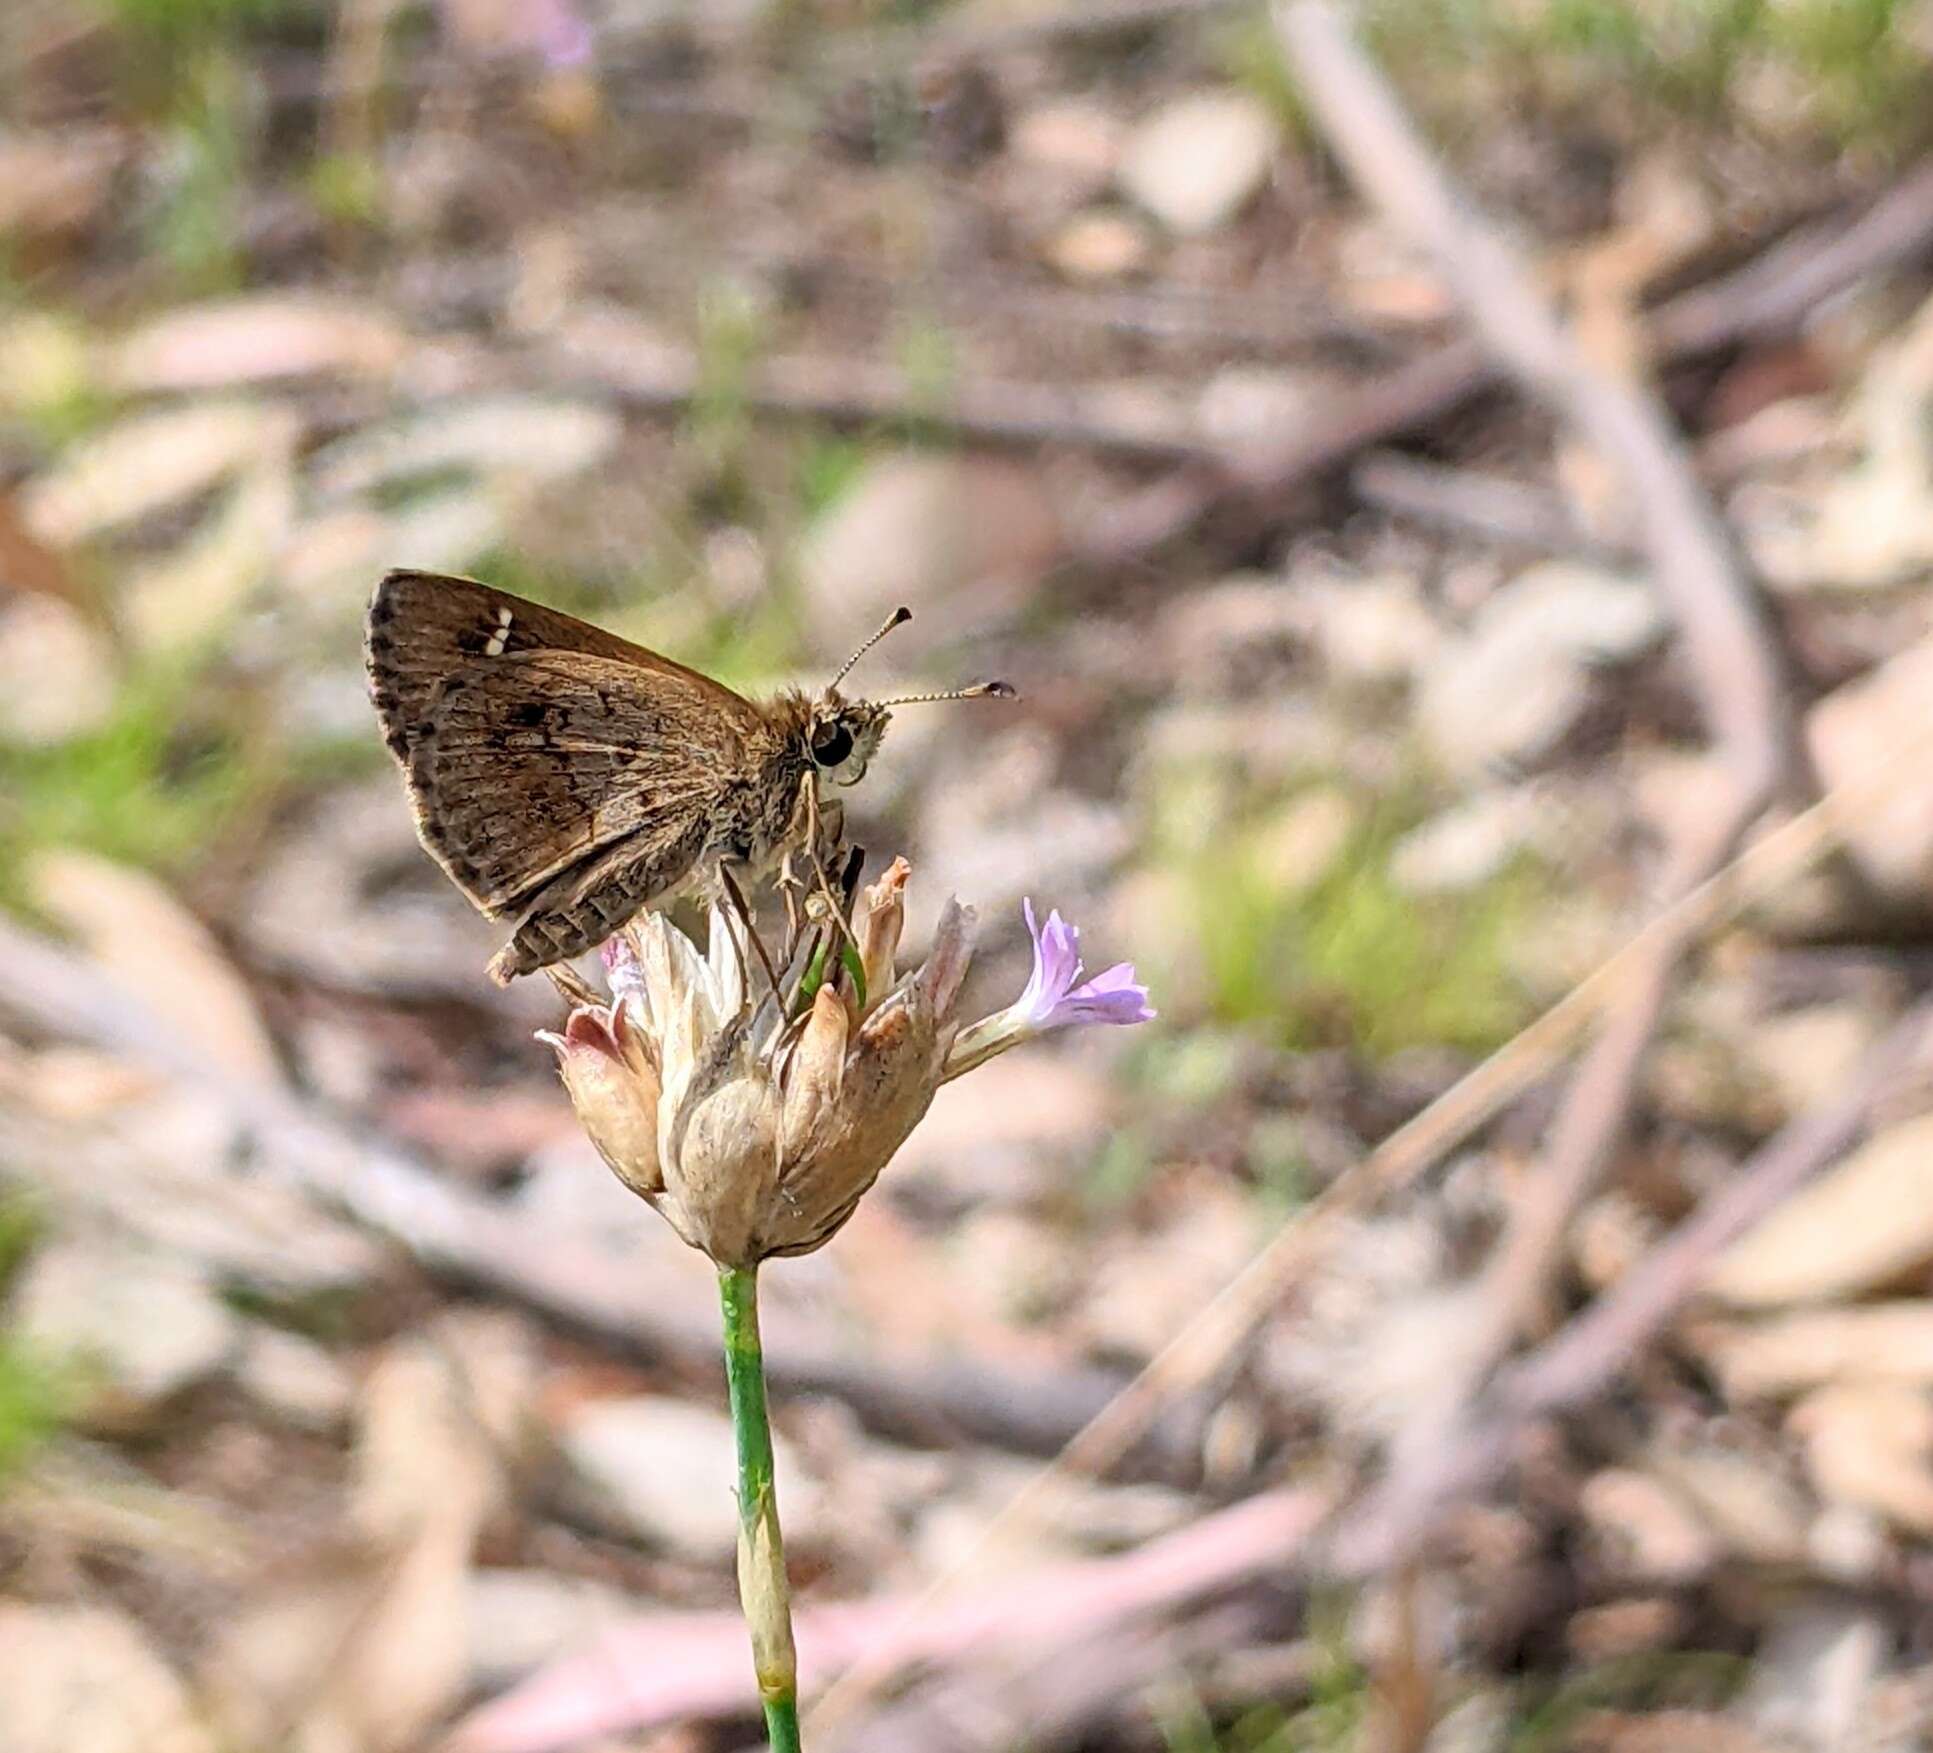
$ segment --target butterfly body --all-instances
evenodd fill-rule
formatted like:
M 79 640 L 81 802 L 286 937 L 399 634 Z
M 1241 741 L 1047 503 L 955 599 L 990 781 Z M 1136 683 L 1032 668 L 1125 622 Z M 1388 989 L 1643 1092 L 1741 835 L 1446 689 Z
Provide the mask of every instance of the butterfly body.
M 403 769 L 421 841 L 485 916 L 512 923 L 511 939 L 489 968 L 499 983 L 570 958 L 608 938 L 636 913 L 734 863 L 761 873 L 837 821 L 837 809 L 821 803 L 825 784 L 851 784 L 862 776 L 890 717 L 883 707 L 829 690 L 816 699 L 793 689 L 761 702 L 594 626 L 471 580 L 400 570 L 385 577 L 371 601 L 366 646 L 371 692 L 387 744 Z

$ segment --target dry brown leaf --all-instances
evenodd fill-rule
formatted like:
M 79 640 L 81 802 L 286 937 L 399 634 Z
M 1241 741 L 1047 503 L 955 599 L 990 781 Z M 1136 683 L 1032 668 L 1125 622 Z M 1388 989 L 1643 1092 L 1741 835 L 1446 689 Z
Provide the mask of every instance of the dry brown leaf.
M 594 401 L 508 392 L 440 403 L 433 411 L 405 415 L 358 431 L 327 446 L 312 459 L 312 480 L 316 493 L 329 504 L 373 494 L 394 485 L 464 470 L 489 481 L 519 486 L 564 478 L 593 468 L 610 456 L 622 438 L 623 422 L 613 409 Z
M 1902 335 L 1877 348 L 1866 366 L 1844 423 L 1860 452 L 1854 466 L 1844 467 L 1831 455 L 1830 440 L 1801 448 L 1810 477 L 1784 491 L 1768 482 L 1740 496 L 1740 510 L 1755 558 L 1775 589 L 1861 591 L 1893 588 L 1919 580 L 1933 561 L 1933 442 L 1928 435 L 1928 408 L 1933 405 L 1933 300 L 1928 301 Z
M 157 879 L 143 872 L 76 850 L 37 854 L 29 866 L 29 883 L 37 904 L 81 940 L 94 961 L 120 986 L 139 997 L 159 1021 L 177 1031 L 226 1072 L 261 1084 L 280 1081 L 279 1058 L 248 990 L 209 933 Z
M 176 392 L 221 389 L 320 376 L 385 377 L 401 365 L 409 353 L 409 338 L 388 318 L 367 303 L 272 291 L 176 309 L 136 330 L 114 349 L 107 371 L 114 386 L 131 393 Z
M 115 172 L 126 152 L 125 136 L 109 127 L 85 128 L 68 124 L 57 131 L 0 134 L 0 236 L 65 235 L 83 231 L 104 209 Z
M 1817 1489 L 1829 1500 L 1879 1514 L 1896 1525 L 1920 1534 L 1933 1533 L 1933 1399 L 1920 1389 L 1899 1383 L 1849 1382 L 1822 1388 L 1794 1407 L 1787 1423 L 1805 1441 L 1807 1469 Z
M 1841 830 L 1847 850 L 1868 879 L 1899 904 L 1923 910 L 1933 907 L 1933 761 L 1927 742 L 1933 735 L 1933 640 L 1923 640 L 1819 701 L 1807 716 L 1805 734 L 1823 786 L 1830 789 L 1864 780 L 1869 774 L 1892 770 L 1898 777 L 1882 796 L 1865 801 Z
M 195 498 L 256 458 L 275 421 L 274 411 L 259 404 L 224 400 L 136 415 L 73 447 L 58 467 L 30 481 L 21 494 L 21 508 L 29 528 L 42 540 L 60 547 L 84 541 Z
M 1579 1510 L 1613 1556 L 1609 1562 L 1619 1580 L 1649 1583 L 1681 1583 L 1697 1579 L 1711 1570 L 1722 1554 L 1718 1541 L 1685 1495 L 1652 1474 L 1637 1469 L 1607 1468 L 1592 1475 L 1580 1489 Z
M 0 740 L 41 747 L 84 734 L 100 725 L 113 708 L 119 667 L 104 633 L 71 603 L 49 595 L 25 595 L 0 605 Z
M 121 614 L 135 643 L 157 652 L 195 646 L 219 632 L 268 580 L 274 561 L 294 522 L 296 497 L 293 462 L 295 422 L 284 417 L 264 432 L 260 457 L 238 481 L 223 504 L 186 543 L 163 558 L 131 571 L 122 586 Z
M 823 626 L 866 621 L 902 601 L 941 617 L 957 617 L 966 603 L 984 620 L 989 591 L 1008 592 L 1031 582 L 1052 559 L 1060 541 L 1056 509 L 1039 472 L 1004 460 L 903 451 L 871 461 L 851 487 L 808 533 L 799 562 L 803 587 Z
M 1683 1448 L 1659 1445 L 1646 1456 L 1647 1469 L 1688 1498 L 1706 1526 L 1730 1552 L 1762 1565 L 1793 1564 L 1804 1551 L 1810 1508 L 1803 1494 L 1784 1474 L 1781 1463 L 1769 1455 L 1729 1450 L 1713 1445 Z
M 1732 1718 L 1710 1712 L 1687 1710 L 1669 1710 L 1642 1714 L 1602 1711 L 1592 1712 L 1578 1723 L 1569 1745 L 1573 1753 L 1784 1753 L 1746 1725 Z
M 1768 1307 L 1825 1300 L 1877 1288 L 1933 1258 L 1933 1114 L 1888 1129 L 1845 1157 L 1725 1251 L 1705 1278 L 1704 1289 L 1713 1296 L 1740 1307 Z
M 216 1738 L 199 1722 L 183 1686 L 131 1621 L 105 1608 L 45 1606 L 0 1602 L 0 1670 L 7 1682 L 0 1690 L 0 1744 L 10 1753 L 216 1753 Z
M 1716 1372 L 1728 1398 L 1735 1400 L 1786 1394 L 1845 1378 L 1862 1377 L 1933 1386 L 1933 1302 L 1915 1299 L 1851 1308 L 1804 1311 L 1760 1323 L 1708 1322 L 1693 1327 L 1685 1337 Z
M 12 491 L 0 487 L 0 592 L 19 592 L 39 594 L 59 599 L 81 609 L 88 600 L 65 560 L 29 529 Z M 7 361 L 0 356 L 0 373 L 4 373 Z
M 482 1523 L 500 1501 L 506 1461 L 525 1419 L 535 1366 L 520 1328 L 503 1316 L 456 1313 L 391 1346 L 363 1388 L 346 1538 L 311 1557 L 292 1581 L 272 1586 L 238 1616 L 210 1656 L 205 1681 L 232 1744 L 286 1748 L 292 1753 L 395 1753 L 418 1746 L 461 1697 L 468 1675 L 467 1611 L 471 1554 Z

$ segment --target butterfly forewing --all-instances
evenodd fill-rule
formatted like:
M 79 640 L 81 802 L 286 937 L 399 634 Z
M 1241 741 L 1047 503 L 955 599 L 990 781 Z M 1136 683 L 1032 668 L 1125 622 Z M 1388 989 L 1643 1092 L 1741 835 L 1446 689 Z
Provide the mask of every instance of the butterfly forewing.
M 584 622 L 465 579 L 395 571 L 379 586 L 369 615 L 368 654 L 372 694 L 389 747 L 403 765 L 423 842 L 474 903 L 494 917 L 518 916 L 539 948 L 512 956 L 508 971 L 525 972 L 552 946 L 584 946 L 687 875 L 703 849 L 722 783 L 760 732 L 758 708 L 721 684 Z
M 687 688 L 697 702 L 728 714 L 751 714 L 751 703 L 715 680 L 584 621 L 465 578 L 398 569 L 387 574 L 377 588 L 368 616 L 368 653 L 374 699 L 389 744 L 400 760 L 406 756 L 408 727 L 419 719 L 449 676 L 482 658 L 538 649 L 570 651 L 631 664 Z

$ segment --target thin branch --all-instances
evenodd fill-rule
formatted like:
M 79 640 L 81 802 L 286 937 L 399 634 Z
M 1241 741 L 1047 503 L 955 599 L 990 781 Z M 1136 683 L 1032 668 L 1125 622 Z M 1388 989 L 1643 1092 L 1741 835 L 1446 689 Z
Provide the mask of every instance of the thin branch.
M 1370 506 L 1441 530 L 1473 535 L 1486 542 L 1565 555 L 1585 555 L 1605 565 L 1620 566 L 1630 563 L 1630 550 L 1606 546 L 1585 529 L 1562 498 L 1544 489 L 1504 476 L 1446 467 L 1387 450 L 1366 454 L 1350 472 L 1350 486 L 1358 498 Z
M 1076 41 L 1160 28 L 1180 19 L 1200 18 L 1235 9 L 1246 0 L 1064 0 L 1064 4 L 1030 7 L 1008 13 L 969 8 L 965 17 L 944 16 L 937 24 L 838 34 L 826 58 L 829 64 L 875 75 L 883 68 L 1007 53 L 1063 41 Z
M 1518 1208 L 1483 1277 L 1483 1330 L 1464 1356 L 1470 1392 L 1536 1320 L 1571 1220 L 1606 1173 L 1625 1134 L 1639 1074 L 1670 997 L 1674 975 L 1698 933 L 1677 925 L 1652 936 L 1566 1090 L 1546 1143 L 1542 1171 Z M 1696 817 L 1673 852 L 1662 888 L 1668 897 L 1694 893 L 1721 869 L 1742 835 L 1759 813 L 1757 800 L 1736 786 L 1711 815 Z M 1457 1405 L 1467 1396 L 1448 1393 L 1440 1404 Z M 1668 907 L 1660 918 L 1675 917 Z
M 800 1607 L 796 1627 L 803 1685 L 810 1690 L 863 1654 L 888 1655 L 894 1674 L 916 1665 L 954 1666 L 1004 1651 L 1043 1653 L 1107 1633 L 1258 1576 L 1273 1576 L 1296 1563 L 1298 1551 L 1331 1506 L 1328 1495 L 1315 1487 L 1285 1487 L 1221 1508 L 1128 1552 L 1040 1566 L 1020 1576 L 1006 1570 L 950 1597 L 936 1612 L 929 1596 L 917 1591 Z M 670 1723 L 743 1713 L 756 1702 L 736 1614 L 707 1612 L 649 1614 L 606 1631 L 592 1648 L 563 1657 L 479 1708 L 452 1732 L 451 1753 L 538 1753 Z M 828 1718 L 815 1714 L 807 1723 L 810 1744 L 838 1745 Z
M 1505 1469 L 1524 1425 L 1578 1405 L 1604 1392 L 1635 1356 L 1657 1339 L 1694 1296 L 1716 1256 L 1854 1144 L 1877 1098 L 1924 1059 L 1933 1040 L 1933 1001 L 1915 1007 L 1873 1048 L 1836 1095 L 1786 1126 L 1606 1294 L 1539 1349 L 1500 1374 L 1488 1394 L 1437 1443 L 1427 1465 L 1389 1480 L 1357 1509 L 1334 1538 L 1331 1557 L 1340 1570 L 1357 1575 L 1380 1571 L 1412 1554 L 1446 1504 L 1481 1490 Z
M 1728 532 L 1699 487 L 1686 449 L 1657 398 L 1637 381 L 1596 368 L 1583 354 L 1500 231 L 1467 206 L 1401 110 L 1393 93 L 1352 39 L 1340 13 L 1317 0 L 1277 8 L 1278 29 L 1314 118 L 1360 188 L 1403 235 L 1426 250 L 1486 350 L 1532 395 L 1550 404 L 1621 472 L 1656 587 L 1683 633 L 1703 712 L 1739 787 L 1762 801 L 1790 770 L 1797 738 L 1785 701 L 1784 677 L 1762 605 L 1737 566 Z
M 1269 445 L 1254 446 L 1214 467 L 1156 483 L 1096 521 L 1076 542 L 1077 556 L 1096 565 L 1136 564 L 1235 505 L 1247 506 L 1251 515 L 1276 515 L 1282 500 L 1373 446 L 1429 431 L 1472 399 L 1498 386 L 1504 375 L 1474 343 L 1457 338 L 1331 399 L 1320 416 Z M 1687 363 L 1737 344 L 1791 332 L 1818 305 L 1872 275 L 1933 251 L 1933 164 L 1931 160 L 1908 173 L 1851 220 L 1806 227 L 1733 272 L 1667 300 L 1648 316 L 1653 357 L 1661 367 Z
M 1867 277 L 1923 255 L 1933 244 L 1933 159 L 1908 171 L 1855 218 L 1835 226 L 1807 226 L 1724 279 L 1679 295 L 1655 314 L 1650 327 L 1659 353 L 1672 357 L 1706 353 L 1747 340 L 1771 338 L 1792 330 L 1820 304 Z
M 1194 471 L 1152 483 L 1122 505 L 1105 508 L 1072 542 L 1075 560 L 1105 569 L 1139 563 L 1223 511 L 1240 512 L 1252 520 L 1279 519 L 1283 499 L 1342 466 L 1366 448 L 1425 431 L 1494 380 L 1480 349 L 1463 340 L 1434 349 L 1329 400 L 1319 416 L 1277 438 L 1204 459 Z
M 1509 374 L 1587 439 L 1620 473 L 1654 586 L 1678 626 L 1695 691 L 1726 777 L 1726 799 L 1712 814 L 1694 819 L 1670 853 L 1662 885 L 1664 915 L 1718 872 L 1777 789 L 1794 790 L 1803 765 L 1780 658 L 1762 604 L 1737 561 L 1729 533 L 1699 485 L 1686 447 L 1647 384 L 1595 366 L 1562 323 L 1502 234 L 1468 206 L 1437 163 L 1337 12 L 1319 0 L 1278 7 L 1278 29 L 1316 119 L 1357 184 L 1402 233 L 1425 250 L 1483 344 Z M 1613 1163 L 1630 1117 L 1637 1080 L 1691 934 L 1674 929 L 1655 936 L 1567 1090 L 1547 1146 L 1544 1168 L 1483 1275 L 1478 1302 L 1482 1326 L 1455 1364 L 1456 1377 L 1397 1440 L 1395 1492 L 1405 1491 L 1407 1474 L 1432 1470 L 1444 1446 L 1442 1432 L 1533 1320 L 1558 1262 L 1568 1224 Z
M 925 385 L 900 369 L 853 358 L 778 354 L 759 361 L 721 393 L 759 411 L 847 426 L 933 426 L 986 445 L 1031 447 L 1045 444 L 1078 446 L 1137 462 L 1172 464 L 1199 461 L 1211 453 L 1188 417 L 1111 409 L 1097 393 L 1076 386 L 983 378 Z M 572 389 L 613 400 L 630 412 L 659 413 L 687 408 L 711 390 L 696 351 L 663 343 L 621 317 L 590 323 L 534 356 L 534 374 L 553 389 Z

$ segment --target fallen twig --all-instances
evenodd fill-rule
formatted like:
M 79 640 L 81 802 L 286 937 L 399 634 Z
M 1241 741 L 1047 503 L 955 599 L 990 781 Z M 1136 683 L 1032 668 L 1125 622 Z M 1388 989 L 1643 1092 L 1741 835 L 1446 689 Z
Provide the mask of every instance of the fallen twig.
M 1040 1652 L 1077 1644 L 1148 1613 L 1287 1568 L 1328 1509 L 1328 1496 L 1312 1488 L 1290 1488 L 1261 1495 L 1209 1515 L 1126 1554 L 1043 1567 L 1024 1577 L 1007 1576 L 927 1611 L 913 1594 L 804 1608 L 795 1616 L 801 1675 L 807 1686 L 865 1653 L 888 1653 L 895 1672 L 922 1662 L 954 1663 L 1011 1648 Z M 687 1718 L 749 1714 L 758 1702 L 754 1678 L 743 1656 L 743 1623 L 728 1613 L 655 1614 L 602 1635 L 593 1648 L 567 1657 L 480 1708 L 455 1731 L 450 1753 L 535 1753 Z
M 1484 541 L 1566 555 L 1584 555 L 1608 566 L 1629 564 L 1630 551 L 1606 546 L 1590 534 L 1561 499 L 1544 489 L 1503 476 L 1445 467 L 1384 450 L 1365 455 L 1350 472 L 1350 485 L 1357 497 L 1373 507 L 1438 528 L 1475 535 Z
M 945 15 L 938 22 L 893 30 L 840 33 L 828 54 L 828 60 L 855 72 L 875 74 L 886 67 L 1005 53 L 1060 41 L 1074 41 L 1156 28 L 1180 19 L 1233 10 L 1240 0 L 1068 0 L 1064 4 L 1028 7 L 1012 14 L 969 9 L 964 17 Z
M 1195 1689 L 1234 1648 L 1270 1639 L 1270 1617 L 1261 1590 L 1237 1599 L 1104 1630 L 1077 1642 L 1057 1642 L 1046 1648 L 1005 1650 L 992 1657 L 955 1665 L 915 1684 L 839 1731 L 838 1753 L 964 1753 L 983 1748 L 1049 1749 L 1145 1744 L 1150 1721 L 1161 1722 L 1166 1695 L 1208 1708 Z
M 1427 251 L 1470 324 L 1502 367 L 1584 436 L 1621 475 L 1652 583 L 1675 621 L 1727 787 L 1722 806 L 1692 821 L 1670 852 L 1662 884 L 1666 912 L 1720 869 L 1778 789 L 1792 791 L 1803 768 L 1795 722 L 1786 705 L 1783 664 L 1763 608 L 1736 559 L 1729 533 L 1702 491 L 1680 437 L 1658 399 L 1638 379 L 1597 367 L 1567 331 L 1501 233 L 1466 206 L 1336 12 L 1321 0 L 1300 0 L 1277 10 L 1278 29 L 1315 118 L 1356 182 L 1400 231 Z M 1634 1087 L 1690 934 L 1674 930 L 1655 937 L 1565 1094 L 1539 1176 L 1482 1277 L 1482 1330 L 1457 1359 L 1458 1382 L 1425 1409 L 1395 1445 L 1397 1473 L 1431 1467 L 1443 1444 L 1436 1425 L 1456 1412 L 1516 1341 L 1544 1294 L 1570 1220 L 1608 1167 L 1628 1119 Z
M 1705 287 L 1694 288 L 1673 298 L 1652 316 L 1650 325 L 1655 351 L 1668 359 L 1696 356 L 1749 340 L 1772 338 L 1791 331 L 1821 303 L 1868 276 L 1920 256 L 1933 247 L 1933 159 L 1911 169 L 1852 220 L 1804 227 L 1737 271 Z
M 978 378 L 928 385 L 893 367 L 848 358 L 778 355 L 761 359 L 723 393 L 757 410 L 846 426 L 938 427 L 979 443 L 1008 446 L 1073 445 L 1140 462 L 1172 464 L 1199 461 L 1210 451 L 1187 417 L 1110 408 L 1098 393 L 1064 385 Z M 667 344 L 626 318 L 614 315 L 580 323 L 539 357 L 537 374 L 549 387 L 607 396 L 634 413 L 687 408 L 709 389 L 697 351 Z
M 1446 1504 L 1483 1488 L 1507 1466 L 1517 1437 L 1527 1423 L 1577 1405 L 1602 1392 L 1641 1349 L 1658 1337 L 1694 1295 L 1716 1256 L 1855 1142 L 1877 1097 L 1925 1058 L 1933 1037 L 1933 1002 L 1921 1002 L 1872 1049 L 1838 1094 L 1786 1126 L 1606 1294 L 1535 1352 L 1501 1372 L 1488 1393 L 1447 1432 L 1427 1464 L 1391 1478 L 1351 1514 L 1331 1545 L 1335 1566 L 1352 1575 L 1379 1571 L 1411 1553 Z
M 1457 338 L 1331 399 L 1320 417 L 1267 446 L 1253 446 L 1201 469 L 1184 483 L 1160 481 L 1102 516 L 1076 542 L 1077 557 L 1098 566 L 1136 563 L 1234 506 L 1246 507 L 1251 517 L 1279 515 L 1281 501 L 1373 446 L 1430 430 L 1473 398 L 1500 385 L 1504 374 L 1474 343 Z M 1817 305 L 1866 277 L 1933 251 L 1933 160 L 1912 169 L 1853 219 L 1804 227 L 1743 267 L 1661 303 L 1647 318 L 1652 357 L 1660 367 L 1684 364 L 1745 341 L 1770 338 L 1793 330 Z

